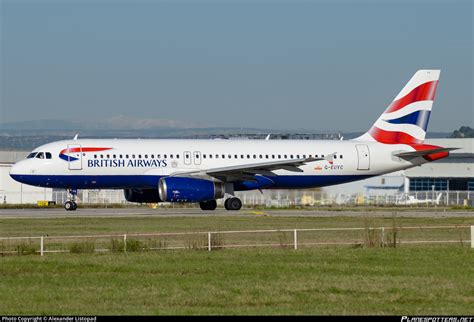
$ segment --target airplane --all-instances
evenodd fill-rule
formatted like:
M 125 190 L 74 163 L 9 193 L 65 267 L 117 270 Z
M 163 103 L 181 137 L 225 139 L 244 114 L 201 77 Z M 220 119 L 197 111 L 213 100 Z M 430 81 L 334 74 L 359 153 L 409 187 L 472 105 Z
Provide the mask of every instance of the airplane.
M 409 195 L 402 195 L 397 201 L 396 199 L 396 204 L 401 205 L 405 205 L 426 204 L 432 204 L 439 205 L 441 198 L 443 194 L 439 192 L 436 198 L 437 199 L 416 199 L 415 196 Z
M 199 203 L 201 210 L 215 210 L 217 206 L 216 199 L 225 198 L 224 207 L 228 210 L 239 210 L 242 206 L 241 200 L 234 195 L 236 191 L 271 189 L 305 189 L 345 183 L 410 168 L 448 157 L 449 151 L 455 149 L 423 144 L 440 74 L 440 70 L 418 70 L 368 131 L 360 137 L 350 140 L 249 140 L 95 139 L 75 139 L 53 142 L 36 148 L 25 159 L 13 165 L 9 174 L 15 181 L 34 186 L 66 189 L 69 196 L 63 207 L 67 210 L 76 210 L 77 189 L 123 189 L 126 201 L 140 203 L 177 202 Z

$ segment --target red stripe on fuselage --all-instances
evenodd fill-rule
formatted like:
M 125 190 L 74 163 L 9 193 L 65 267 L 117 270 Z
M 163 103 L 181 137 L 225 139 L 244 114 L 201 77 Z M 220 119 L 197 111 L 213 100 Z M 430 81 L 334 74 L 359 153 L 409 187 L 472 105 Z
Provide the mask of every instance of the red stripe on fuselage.
M 77 148 L 65 149 L 61 151 L 60 150 L 60 154 L 70 153 L 79 152 L 97 152 L 109 150 L 113 149 L 111 148 L 107 148 L 89 147 L 80 147 L 82 148 Z
M 397 111 L 410 104 L 415 102 L 429 100 L 434 100 L 436 92 L 438 81 L 432 81 L 420 85 L 401 98 L 392 102 L 389 106 L 384 113 L 389 113 Z

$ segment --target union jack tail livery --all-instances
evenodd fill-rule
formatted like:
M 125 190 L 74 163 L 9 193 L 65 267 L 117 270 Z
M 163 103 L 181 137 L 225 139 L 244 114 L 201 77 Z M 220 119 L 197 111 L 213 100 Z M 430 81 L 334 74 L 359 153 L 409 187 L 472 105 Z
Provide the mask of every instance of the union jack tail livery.
M 355 140 L 368 141 L 376 141 L 385 144 L 406 144 L 410 145 L 419 144 L 423 144 L 432 107 L 440 74 L 440 70 L 419 70 L 414 75 L 384 112 L 377 120 L 368 132 Z

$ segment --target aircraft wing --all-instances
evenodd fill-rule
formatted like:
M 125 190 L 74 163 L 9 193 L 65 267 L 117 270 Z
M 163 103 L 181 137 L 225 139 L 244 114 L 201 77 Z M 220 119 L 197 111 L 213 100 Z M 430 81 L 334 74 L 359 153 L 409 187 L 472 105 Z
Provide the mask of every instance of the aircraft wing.
M 210 178 L 215 178 L 225 182 L 229 182 L 243 180 L 256 182 L 255 175 L 273 176 L 277 175 L 271 171 L 280 170 L 284 170 L 296 172 L 304 172 L 299 167 L 313 161 L 327 160 L 324 158 L 304 158 L 299 159 L 283 160 L 239 165 L 191 171 L 177 172 L 173 173 L 169 176 L 193 177 Z
M 404 158 L 421 157 L 426 155 L 438 153 L 443 152 L 448 152 L 450 151 L 460 149 L 458 148 L 435 148 L 437 149 L 421 150 L 422 151 L 404 152 L 395 154 L 395 156 L 399 157 Z

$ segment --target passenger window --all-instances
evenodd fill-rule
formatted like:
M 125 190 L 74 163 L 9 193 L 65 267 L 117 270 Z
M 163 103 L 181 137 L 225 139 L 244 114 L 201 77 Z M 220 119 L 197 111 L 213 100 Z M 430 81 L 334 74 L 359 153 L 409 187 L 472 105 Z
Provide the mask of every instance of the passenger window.
M 217 155 L 216 153 L 215 158 L 218 159 L 219 157 L 218 153 Z
M 334 155 L 334 159 L 337 159 L 337 155 Z
M 301 157 L 298 155 L 296 155 L 296 158 L 299 159 Z
M 171 154 L 170 157 L 170 159 L 173 159 L 173 154 Z
M 122 159 L 123 157 L 123 155 L 120 155 L 119 158 Z
M 343 159 L 343 155 L 340 155 L 340 159 Z
M 256 155 L 254 153 L 253 158 L 256 159 Z
M 209 158 L 212 159 L 212 154 L 211 155 L 210 153 Z
M 132 158 L 135 159 L 135 155 L 133 154 L 132 153 Z
M 128 154 L 125 156 L 127 160 L 128 158 L 129 160 L 129 155 Z
M 247 159 L 250 159 L 250 155 L 247 155 Z
M 235 159 L 238 159 L 238 155 L 234 154 L 236 155 L 234 155 Z
M 244 159 L 244 155 L 241 155 L 241 159 Z
M 138 157 L 140 160 L 142 158 L 141 154 L 139 154 Z
M 46 153 L 46 159 L 52 159 L 52 157 L 51 153 L 47 152 Z
M 148 155 L 146 153 L 144 157 L 145 157 L 146 160 L 148 157 Z
M 110 157 L 110 155 L 107 155 L 107 159 L 111 158 Z
M 206 154 L 203 154 L 203 159 L 206 159 Z
M 272 155 L 272 159 L 275 159 L 275 155 Z
M 116 159 L 116 155 L 114 153 L 113 158 Z
M 230 159 L 233 157 L 229 154 L 228 157 Z
M 97 155 L 94 155 L 94 159 L 97 159 Z
M 179 154 L 176 154 L 176 159 L 179 159 Z
M 165 155 L 164 153 L 164 159 L 168 158 L 167 157 L 166 153 Z

